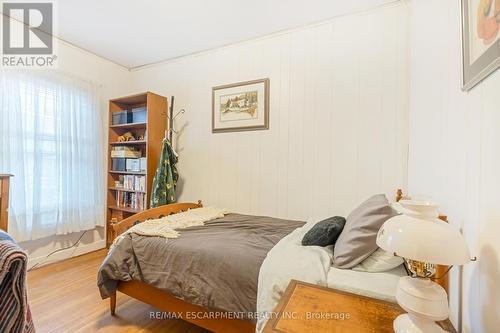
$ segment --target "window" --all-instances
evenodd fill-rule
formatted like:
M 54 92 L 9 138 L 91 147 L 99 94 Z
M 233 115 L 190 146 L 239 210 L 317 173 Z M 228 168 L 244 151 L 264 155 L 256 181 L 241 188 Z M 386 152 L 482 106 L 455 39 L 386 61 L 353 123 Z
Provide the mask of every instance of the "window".
M 56 234 L 61 234 L 94 228 L 97 225 L 104 225 L 104 192 L 103 123 L 99 112 L 97 90 L 96 86 L 90 83 L 52 73 L 28 73 L 1 71 L 0 92 L 0 171 L 15 174 L 12 179 L 9 229 L 18 241 L 41 238 Z

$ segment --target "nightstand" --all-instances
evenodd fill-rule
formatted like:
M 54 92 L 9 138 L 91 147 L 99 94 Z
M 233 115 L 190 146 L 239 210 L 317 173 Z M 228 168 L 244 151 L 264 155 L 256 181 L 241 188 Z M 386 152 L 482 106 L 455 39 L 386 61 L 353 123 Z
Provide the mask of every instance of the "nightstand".
M 275 310 L 276 315 L 271 317 L 264 329 L 263 333 L 332 333 L 393 332 L 393 320 L 400 314 L 405 312 L 399 305 L 384 301 L 298 281 L 292 279 Z M 450 321 L 446 320 L 439 323 L 442 328 L 449 332 L 456 333 Z

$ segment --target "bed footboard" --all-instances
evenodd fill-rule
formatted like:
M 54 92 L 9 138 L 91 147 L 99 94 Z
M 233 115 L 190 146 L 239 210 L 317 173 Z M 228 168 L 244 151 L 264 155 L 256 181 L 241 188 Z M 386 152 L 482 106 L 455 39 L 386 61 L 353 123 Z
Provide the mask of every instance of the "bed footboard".
M 190 209 L 198 208 L 202 207 L 202 203 L 199 199 L 197 203 L 179 203 L 164 205 L 159 207 L 148 209 L 142 212 L 133 215 L 127 218 L 115 223 L 111 223 L 112 230 L 111 235 L 111 242 L 118 236 L 133 226 L 138 223 L 144 222 L 146 220 L 159 218 L 170 215 L 186 211 Z

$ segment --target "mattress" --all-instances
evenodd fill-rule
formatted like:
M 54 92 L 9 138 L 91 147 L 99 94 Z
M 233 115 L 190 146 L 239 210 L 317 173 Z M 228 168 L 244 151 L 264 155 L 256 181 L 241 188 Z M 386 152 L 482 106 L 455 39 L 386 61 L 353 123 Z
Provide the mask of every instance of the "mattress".
M 348 269 L 340 269 L 333 267 L 330 268 L 327 278 L 327 285 L 331 288 L 361 295 L 396 303 L 396 299 L 395 296 L 398 282 L 400 277 L 407 275 L 403 265 L 401 265 L 390 271 L 376 273 L 355 271 Z
M 257 284 L 260 267 L 269 250 L 284 237 L 297 228 L 303 226 L 304 222 L 237 214 L 229 214 L 224 217 L 207 222 L 202 226 L 181 229 L 179 237 L 167 240 L 160 237 L 147 237 L 131 233 L 126 235 L 108 254 L 98 272 L 98 284 L 102 297 L 106 298 L 116 291 L 118 281 L 137 280 L 167 292 L 190 303 L 214 310 L 254 314 L 256 308 Z
M 304 236 L 321 218 L 311 218 L 306 225 L 295 230 L 281 240 L 269 252 L 260 269 L 258 290 L 257 309 L 259 316 L 257 324 L 257 332 L 262 332 L 267 321 L 273 314 L 276 306 L 282 297 L 291 279 L 328 287 L 391 302 L 396 302 L 395 295 L 399 277 L 406 275 L 403 265 L 388 272 L 376 273 L 360 272 L 347 269 L 340 269 L 332 267 L 333 257 L 333 247 L 302 246 L 301 241 Z

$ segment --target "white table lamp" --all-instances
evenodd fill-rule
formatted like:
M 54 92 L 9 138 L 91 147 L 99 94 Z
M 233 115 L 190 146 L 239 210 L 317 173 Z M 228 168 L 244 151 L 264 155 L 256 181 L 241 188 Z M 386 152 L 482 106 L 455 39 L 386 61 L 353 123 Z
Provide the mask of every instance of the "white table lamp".
M 384 250 L 406 259 L 410 270 L 414 275 L 402 277 L 398 284 L 396 296 L 399 305 L 409 313 L 398 316 L 394 322 L 394 329 L 396 333 L 424 333 L 445 332 L 434 322 L 449 318 L 449 309 L 446 291 L 439 285 L 429 279 L 433 274 L 433 266 L 428 264 L 453 265 L 462 265 L 470 261 L 470 254 L 463 236 L 449 224 L 438 219 L 437 205 L 427 202 L 407 200 L 401 200 L 401 204 L 406 210 L 404 214 L 396 216 L 386 221 L 379 230 L 377 237 L 377 245 Z

